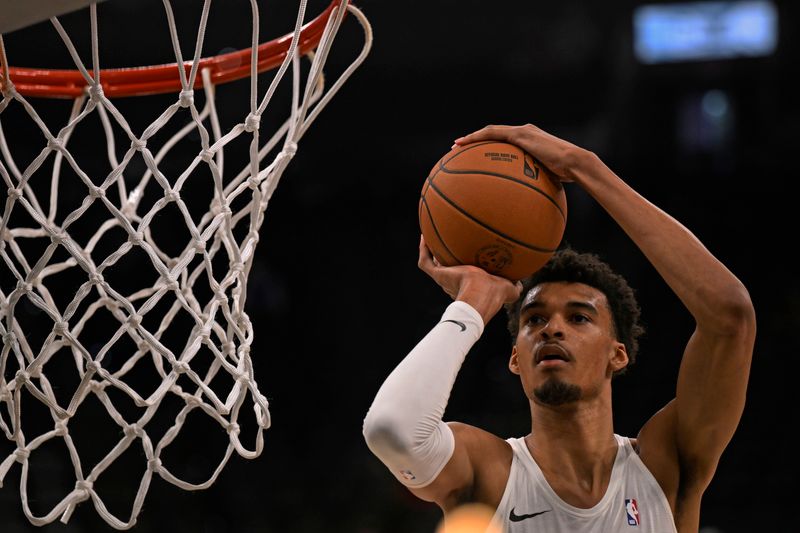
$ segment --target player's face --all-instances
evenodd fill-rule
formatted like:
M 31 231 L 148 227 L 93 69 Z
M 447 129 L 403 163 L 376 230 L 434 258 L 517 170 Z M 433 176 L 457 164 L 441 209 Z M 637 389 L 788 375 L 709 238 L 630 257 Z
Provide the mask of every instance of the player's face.
M 615 339 L 611 313 L 606 297 L 601 291 L 582 283 L 548 282 L 534 287 L 524 298 L 521 308 L 519 331 L 509 364 L 513 373 L 520 374 L 527 397 L 545 404 L 558 405 L 596 396 L 606 386 L 614 372 L 624 367 L 628 361 L 624 345 Z

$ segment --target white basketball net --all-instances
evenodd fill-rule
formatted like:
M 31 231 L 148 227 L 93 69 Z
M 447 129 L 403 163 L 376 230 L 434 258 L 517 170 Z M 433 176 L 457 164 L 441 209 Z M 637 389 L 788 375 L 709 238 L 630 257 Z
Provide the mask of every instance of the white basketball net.
M 221 132 L 214 99 L 215 89 L 206 71 L 197 72 L 211 0 L 205 0 L 189 75 L 179 68 L 182 89 L 173 102 L 144 132 L 135 133 L 115 104 L 104 95 L 101 88 L 96 5 L 91 5 L 92 65 L 87 68 L 57 18 L 50 19 L 88 85 L 84 95 L 75 100 L 69 120 L 57 131 L 50 131 L 31 102 L 17 92 L 8 76 L 8 58 L 0 35 L 0 57 L 5 86 L 0 104 L 0 174 L 8 190 L 0 224 L 0 277 L 17 280 L 11 293 L 0 290 L 0 332 L 3 342 L 0 360 L 0 399 L 8 416 L 0 410 L 0 429 L 17 448 L 0 463 L 0 483 L 16 462 L 22 465 L 20 493 L 25 516 L 37 526 L 59 519 L 66 524 L 77 504 L 91 498 L 97 512 L 115 529 L 128 529 L 135 524 L 154 473 L 185 490 L 205 489 L 213 484 L 234 450 L 243 458 L 255 458 L 262 452 L 263 431 L 271 425 L 267 399 L 258 389 L 250 353 L 254 330 L 245 310 L 246 286 L 267 205 L 303 134 L 338 89 L 367 56 L 373 38 L 364 14 L 343 0 L 330 18 L 304 81 L 296 41 L 305 16 L 306 1 L 300 2 L 291 49 L 266 91 L 259 91 L 254 64 L 251 69 L 249 113 L 229 131 Z M 210 479 L 194 485 L 173 475 L 161 461 L 161 454 L 180 433 L 189 412 L 203 412 L 228 433 L 229 445 Z M 39 447 L 51 439 L 64 439 L 75 475 L 75 488 L 44 516 L 35 516 L 29 508 L 27 491 L 29 464 Z M 70 422 L 89 395 L 95 395 L 121 430 L 118 444 L 100 461 L 87 470 L 70 435 Z M 114 461 L 136 442 L 144 451 L 147 464 L 127 521 L 112 515 L 93 486 Z M 345 6 L 364 28 L 366 42 L 360 54 L 326 92 L 321 71 L 345 12 Z M 94 114 L 101 120 L 106 135 L 109 172 L 100 176 L 87 174 L 70 152 L 70 138 L 78 124 Z M 17 167 L 6 139 L 12 125 L 3 121 L 3 111 L 21 105 L 42 132 L 47 144 L 26 168 Z M 140 267 L 159 279 L 152 286 L 129 294 L 122 293 L 104 278 L 104 273 L 136 248 L 148 256 Z M 150 227 L 161 210 L 173 203 L 181 212 L 191 237 L 177 256 L 163 251 Z M 291 70 L 292 97 L 290 116 L 266 142 L 261 140 L 260 119 L 285 74 Z M 59 404 L 46 372 L 53 357 L 67 350 L 79 383 L 68 405 Z M 204 217 L 194 221 L 183 198 L 193 190 L 183 184 L 204 164 L 213 178 L 213 196 Z M 23 304 L 35 306 L 53 322 L 42 348 L 31 347 L 15 315 Z M 87 322 L 99 311 L 114 317 L 120 326 L 95 354 L 82 342 Z M 60 173 L 67 165 L 85 187 L 83 203 L 70 213 L 59 212 Z M 38 435 L 29 435 L 21 425 L 23 399 L 40 402 L 52 413 L 52 429 Z M 184 402 L 171 427 L 157 442 L 150 440 L 148 424 L 166 397 Z M 84 274 L 86 280 L 66 307 L 55 303 L 52 276 L 70 269 Z M 199 138 L 193 162 L 179 174 L 162 170 L 174 145 L 192 137 Z M 152 364 L 162 381 L 155 391 L 140 395 L 125 379 L 130 371 L 140 364 Z M 222 166 L 225 147 L 239 136 L 250 137 L 249 161 L 235 174 Z M 177 313 L 190 316 L 195 326 L 186 332 L 182 350 L 171 350 L 160 340 Z M 258 426 L 254 449 L 248 449 L 239 441 L 239 412 L 248 397 Z M 71 227 L 95 204 L 104 206 L 104 218 L 91 221 L 96 231 L 87 242 L 70 236 Z M 145 412 L 139 419 L 125 420 L 108 396 L 111 388 L 121 391 Z M 160 146 L 153 146 L 153 136 L 177 114 L 190 118 L 188 125 Z M 127 241 L 106 257 L 98 257 L 95 246 L 111 230 L 127 232 Z M 170 1 L 164 2 L 177 64 L 184 63 Z M 140 153 L 147 170 L 130 186 L 129 160 Z M 146 188 L 161 187 L 164 196 L 147 209 L 140 208 Z M 43 255 L 29 258 L 23 253 L 30 238 L 47 241 Z M 197 75 L 204 79 L 204 106 L 196 108 L 192 88 Z M 193 369 L 193 358 L 202 350 L 214 356 L 201 374 Z M 23 210 L 36 227 L 12 227 L 14 210 Z M 124 151 L 117 151 L 114 130 L 121 128 L 131 145 Z M 258 44 L 258 5 L 253 1 L 253 50 Z M 111 355 L 126 362 L 114 371 L 104 369 L 104 360 Z M 229 375 L 224 389 L 214 389 L 212 382 L 221 372 Z M 226 260 L 228 271 L 212 270 L 212 261 Z M 211 297 L 199 300 L 195 292 L 200 283 Z M 50 191 L 47 204 L 36 199 L 40 190 Z M 154 314 L 157 327 L 144 327 Z M 281 146 L 271 162 L 264 158 Z M 53 258 L 59 249 L 66 260 Z

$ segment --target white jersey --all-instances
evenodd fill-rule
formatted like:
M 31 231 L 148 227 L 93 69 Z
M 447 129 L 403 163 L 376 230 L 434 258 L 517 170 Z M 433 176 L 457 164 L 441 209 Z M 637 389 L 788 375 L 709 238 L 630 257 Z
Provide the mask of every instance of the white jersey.
M 531 455 L 523 438 L 507 439 L 514 452 L 508 481 L 503 495 L 494 516 L 494 522 L 507 533 L 677 533 L 670 507 L 662 489 L 635 452 L 628 438 L 615 435 L 619 447 L 606 493 L 597 505 L 587 509 L 575 507 L 562 500 L 549 485 L 539 467 Z

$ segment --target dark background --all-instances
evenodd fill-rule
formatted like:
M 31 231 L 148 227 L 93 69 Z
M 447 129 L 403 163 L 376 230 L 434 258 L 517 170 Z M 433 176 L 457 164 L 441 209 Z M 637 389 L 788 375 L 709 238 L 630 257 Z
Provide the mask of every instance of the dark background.
M 449 300 L 416 266 L 418 238 L 417 201 L 426 173 L 457 137 L 488 124 L 534 124 L 595 152 L 629 184 L 691 229 L 748 287 L 758 315 L 759 328 L 745 413 L 702 503 L 701 531 L 708 533 L 792 530 L 791 507 L 798 468 L 788 434 L 797 421 L 793 392 L 800 285 L 794 264 L 796 164 L 798 5 L 779 1 L 779 45 L 773 56 L 642 66 L 633 55 L 632 10 L 642 2 L 554 2 L 490 1 L 386 2 L 358 1 L 374 27 L 373 53 L 308 131 L 269 206 L 248 289 L 248 312 L 256 330 L 252 354 L 259 388 L 269 399 L 274 426 L 265 432 L 264 454 L 250 462 L 234 455 L 211 489 L 187 493 L 155 476 L 134 531 L 432 533 L 441 517 L 437 508 L 412 497 L 370 453 L 361 436 L 362 419 L 383 379 L 436 321 Z M 647 331 L 636 366 L 614 384 L 615 432 L 630 436 L 673 396 L 680 356 L 692 329 L 692 319 L 632 243 L 592 199 L 573 186 L 567 186 L 569 217 L 563 243 L 598 254 L 628 278 L 638 294 Z M 529 409 L 518 382 L 506 369 L 509 344 L 502 314 L 491 322 L 461 370 L 445 418 L 478 425 L 505 438 L 529 432 Z M 112 66 L 170 59 L 160 3 L 113 0 L 101 5 L 101 49 Z M 170 450 L 170 466 L 194 482 L 208 478 L 224 450 L 225 436 L 218 426 L 196 428 Z M 31 460 L 30 505 L 36 514 L 44 514 L 73 488 L 74 478 L 62 449 Z M 41 57 L 55 67 L 68 60 L 48 24 L 5 35 L 10 64 L 33 65 Z M 142 454 L 131 453 L 97 488 L 113 512 L 126 519 L 144 467 Z M 247 45 L 249 8 L 244 2 L 212 12 L 207 53 Z M 0 532 L 35 531 L 20 510 L 19 465 L 13 465 L 0 490 Z M 330 58 L 329 72 L 339 73 L 361 43 L 358 25 L 348 19 Z M 44 531 L 89 532 L 110 530 L 87 501 L 77 508 L 68 525 L 50 524 Z M 711 131 L 699 108 L 703 96 L 714 89 L 727 95 L 730 110 L 723 128 Z M 263 35 L 275 36 L 291 29 L 294 6 L 271 6 L 262 9 Z M 5 131 L 18 126 L 18 151 L 37 153 L 42 143 L 11 110 L 0 118 Z M 159 113 L 172 99 L 120 102 L 129 113 Z M 246 103 L 246 91 L 220 88 L 221 109 Z M 86 162 L 105 150 L 102 138 L 84 144 Z M 190 29 L 200 5 L 175 7 Z M 65 25 L 88 26 L 86 12 L 63 17 Z M 243 422 L 244 439 L 252 445 L 254 430 Z M 327 2 L 310 2 L 309 14 L 317 14 Z M 15 448 L 4 441 L 0 459 Z M 55 104 L 33 100 L 56 114 Z M 284 94 L 269 108 L 282 109 Z M 195 33 L 187 31 L 187 51 Z

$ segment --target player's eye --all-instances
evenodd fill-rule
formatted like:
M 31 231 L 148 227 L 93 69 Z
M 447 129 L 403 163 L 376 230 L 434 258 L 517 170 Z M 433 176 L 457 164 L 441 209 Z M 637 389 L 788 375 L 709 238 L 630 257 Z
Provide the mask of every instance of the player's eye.
M 533 325 L 538 325 L 542 324 L 546 322 L 545 318 L 539 315 L 533 314 L 527 318 L 527 323 Z
M 572 320 L 575 322 L 582 323 L 590 322 L 591 321 L 589 317 L 585 315 L 581 314 L 576 314 L 572 316 Z

